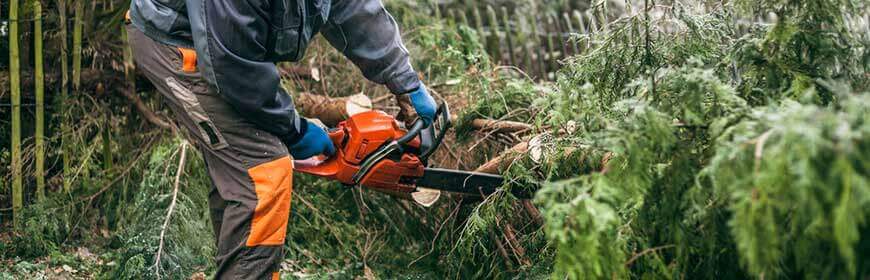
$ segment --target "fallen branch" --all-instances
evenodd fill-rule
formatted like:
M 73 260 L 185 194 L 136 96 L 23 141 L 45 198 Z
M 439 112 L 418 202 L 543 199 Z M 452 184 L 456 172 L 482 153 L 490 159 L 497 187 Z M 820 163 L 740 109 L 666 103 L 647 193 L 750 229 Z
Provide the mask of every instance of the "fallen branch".
M 647 254 L 664 249 L 675 247 L 675 245 L 671 244 L 667 245 L 664 245 L 651 248 L 648 248 L 637 254 L 635 254 L 627 261 L 624 264 L 625 267 L 629 267 L 639 258 Z
M 172 214 L 176 204 L 181 174 L 185 165 L 186 159 L 186 150 L 188 145 L 187 142 L 182 142 L 181 149 L 181 153 L 175 178 L 172 199 L 168 208 L 168 210 L 161 229 L 159 240 L 159 246 L 156 254 L 154 266 L 155 268 L 155 274 L 159 280 L 160 278 L 160 262 L 162 251 L 163 251 L 165 234 L 168 228 Z
M 531 261 L 526 257 L 526 252 L 525 248 L 521 245 L 516 236 L 515 231 L 513 227 L 510 223 L 506 223 L 503 227 L 503 232 L 506 240 L 513 252 L 521 266 L 527 267 L 531 265 Z
M 529 149 L 529 143 L 526 141 L 518 144 L 496 156 L 474 170 L 476 172 L 486 173 L 493 174 L 499 174 L 501 170 L 505 168 L 508 164 L 512 162 Z
M 163 129 L 169 129 L 175 131 L 174 126 L 169 122 L 160 117 L 149 108 L 139 97 L 136 93 L 126 90 L 121 90 L 122 94 L 129 100 L 140 114 L 150 123 L 154 125 Z
M 486 119 L 474 119 L 471 124 L 473 128 L 478 130 L 489 131 L 495 131 L 501 133 L 511 133 L 523 131 L 528 131 L 534 128 L 532 125 L 520 122 L 500 120 Z
M 495 243 L 498 251 L 502 257 L 505 262 L 505 263 L 508 268 L 508 270 L 513 270 L 513 263 L 505 248 L 505 247 L 502 243 L 501 239 L 498 238 L 494 233 L 490 231 L 489 233 L 490 237 Z

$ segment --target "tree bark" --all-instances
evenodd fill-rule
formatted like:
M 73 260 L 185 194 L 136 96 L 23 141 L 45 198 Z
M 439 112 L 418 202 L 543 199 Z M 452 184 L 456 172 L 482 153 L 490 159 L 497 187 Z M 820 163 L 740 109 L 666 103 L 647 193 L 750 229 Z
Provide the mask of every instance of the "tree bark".
M 43 201 L 45 197 L 45 169 L 44 165 L 45 159 L 44 128 L 45 123 L 44 116 L 44 76 L 43 53 L 42 16 L 42 6 L 39 0 L 33 1 L 35 18 L 34 27 L 34 43 L 36 84 L 35 91 L 35 101 L 36 105 L 35 116 L 35 161 L 36 195 L 38 201 Z
M 16 228 L 21 227 L 20 211 L 23 206 L 22 165 L 21 142 L 20 103 L 20 71 L 19 34 L 19 0 L 10 0 L 9 31 L 9 37 L 10 87 L 10 95 L 12 108 L 11 117 L 11 168 L 13 181 L 12 182 L 12 197 L 13 223 Z
M 359 94 L 347 97 L 331 97 L 307 93 L 299 93 L 294 102 L 301 115 L 310 118 L 315 118 L 319 120 L 329 127 L 334 127 L 342 121 L 346 120 L 349 116 L 359 112 L 372 109 L 372 102 L 367 96 Z
M 522 142 L 517 144 L 511 148 L 503 152 L 499 155 L 491 159 L 473 171 L 478 172 L 494 174 L 499 174 L 501 170 L 505 168 L 515 159 L 520 155 L 528 151 L 529 147 L 528 142 Z
M 503 133 L 511 133 L 523 131 L 528 131 L 532 129 L 532 125 L 520 122 L 511 121 L 507 121 L 488 119 L 476 119 L 472 121 L 472 127 L 478 130 L 490 131 L 493 130 Z

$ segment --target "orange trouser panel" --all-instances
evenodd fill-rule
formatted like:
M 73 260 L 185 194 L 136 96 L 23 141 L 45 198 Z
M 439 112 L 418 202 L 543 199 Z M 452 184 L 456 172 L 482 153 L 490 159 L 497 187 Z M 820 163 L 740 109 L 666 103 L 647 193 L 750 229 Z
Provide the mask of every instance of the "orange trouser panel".
M 251 232 L 245 244 L 250 247 L 261 245 L 283 245 L 289 216 L 292 190 L 292 160 L 288 156 L 247 169 L 254 183 L 256 195 L 258 200 L 251 225 Z
M 280 280 L 279 272 L 273 272 L 272 276 L 272 280 Z
M 178 49 L 182 55 L 182 71 L 190 73 L 196 72 L 197 56 L 195 50 L 184 48 L 178 47 Z

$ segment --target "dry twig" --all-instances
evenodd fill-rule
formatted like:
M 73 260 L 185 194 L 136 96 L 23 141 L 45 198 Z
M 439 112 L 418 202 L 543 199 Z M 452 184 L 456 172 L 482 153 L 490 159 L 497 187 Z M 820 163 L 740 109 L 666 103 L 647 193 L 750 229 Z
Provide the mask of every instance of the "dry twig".
M 172 199 L 168 208 L 167 213 L 162 226 L 159 241 L 159 246 L 156 254 L 154 266 L 155 270 L 155 274 L 159 280 L 160 278 L 160 262 L 164 244 L 165 234 L 169 226 L 170 220 L 176 204 L 181 174 L 182 174 L 185 165 L 186 159 L 188 143 L 183 141 L 181 145 L 180 157 L 175 177 L 173 190 Z

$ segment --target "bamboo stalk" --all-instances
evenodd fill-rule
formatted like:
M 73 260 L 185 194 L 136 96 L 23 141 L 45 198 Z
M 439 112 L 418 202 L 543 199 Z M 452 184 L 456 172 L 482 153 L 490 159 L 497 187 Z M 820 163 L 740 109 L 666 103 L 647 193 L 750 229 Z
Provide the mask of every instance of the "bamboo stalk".
M 36 82 L 35 91 L 35 98 L 36 108 L 35 117 L 36 121 L 35 132 L 35 157 L 36 195 L 38 201 L 43 201 L 45 196 L 45 173 L 44 164 L 45 160 L 44 133 L 44 81 L 43 48 L 42 21 L 42 6 L 40 0 L 34 0 L 34 13 L 35 17 L 34 28 L 34 41 Z
M 103 166 L 103 170 L 105 174 L 112 168 L 113 164 L 113 156 L 111 150 L 111 115 L 110 111 L 106 105 L 105 116 L 105 126 L 102 130 L 102 140 Z
M 73 48 L 72 59 L 73 67 L 72 71 L 73 75 L 73 89 L 77 94 L 80 89 L 82 54 L 82 31 L 84 23 L 83 16 L 84 18 L 84 0 L 76 0 L 75 5 L 75 10 L 73 32 Z
M 69 69 L 68 54 L 68 49 L 67 4 L 66 0 L 58 0 L 57 3 L 59 11 L 59 16 L 61 44 L 60 53 L 61 51 L 61 72 L 62 80 L 61 85 L 60 100 L 61 144 L 63 190 L 68 193 L 71 189 L 71 182 L 69 179 L 71 175 L 71 164 L 69 154 L 70 150 L 68 146 L 69 142 L 68 136 L 70 131 L 67 119 L 66 113 L 69 84 L 69 78 L 68 73 Z
M 9 25 L 10 84 L 12 109 L 12 113 L 11 120 L 12 124 L 11 139 L 11 166 L 13 179 L 12 186 L 12 194 L 13 222 L 16 227 L 20 227 L 20 211 L 23 205 L 22 173 L 21 136 L 20 109 L 20 58 L 18 37 L 19 35 L 19 0 L 10 0 Z
M 82 37 L 82 32 L 84 21 L 84 0 L 76 0 L 75 4 L 73 34 L 72 70 L 72 84 L 74 93 L 79 93 L 81 83 Z M 65 147 L 66 162 L 64 162 L 67 171 L 71 173 L 71 168 L 72 158 L 71 159 L 72 148 L 68 142 L 63 144 L 67 147 Z M 69 181 L 65 182 L 68 191 L 71 191 L 72 186 L 70 177 Z M 68 126 L 66 133 L 70 133 L 71 131 Z M 64 118 L 66 118 L 68 112 L 64 112 Z M 68 137 L 64 140 L 69 140 L 69 135 L 65 135 Z M 66 180 L 67 176 L 64 176 Z M 68 173 L 67 175 L 72 175 Z

